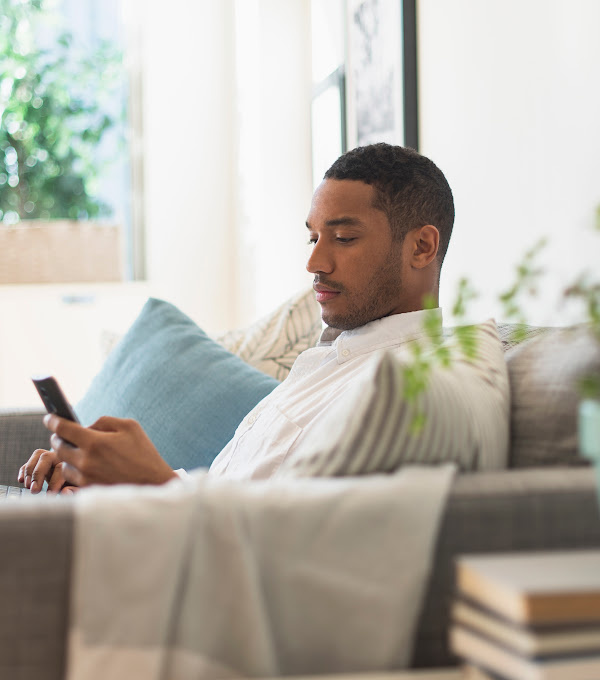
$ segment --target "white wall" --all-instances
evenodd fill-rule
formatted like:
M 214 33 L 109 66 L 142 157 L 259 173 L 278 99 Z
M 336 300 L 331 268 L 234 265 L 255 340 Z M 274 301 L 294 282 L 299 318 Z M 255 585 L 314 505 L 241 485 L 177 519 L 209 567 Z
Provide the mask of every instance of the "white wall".
M 514 266 L 528 248 L 544 235 L 551 239 L 542 261 L 548 272 L 541 295 L 529 308 L 529 320 L 535 323 L 561 323 L 565 314 L 555 304 L 564 285 L 586 267 L 598 273 L 600 258 L 600 234 L 592 232 L 596 207 L 600 202 L 600 1 L 590 0 L 419 0 L 419 67 L 421 152 L 431 157 L 445 173 L 454 191 L 457 215 L 453 237 L 442 276 L 442 304 L 448 305 L 454 294 L 454 284 L 461 275 L 468 275 L 482 296 L 473 307 L 474 316 L 501 315 L 495 296 L 513 281 Z

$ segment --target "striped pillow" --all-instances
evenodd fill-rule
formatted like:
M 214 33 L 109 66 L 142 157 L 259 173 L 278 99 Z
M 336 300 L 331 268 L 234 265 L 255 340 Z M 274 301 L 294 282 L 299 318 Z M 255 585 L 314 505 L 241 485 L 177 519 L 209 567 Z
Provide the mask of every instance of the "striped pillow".
M 505 467 L 507 462 L 509 434 L 509 390 L 507 370 L 501 343 L 494 320 L 490 320 L 476 327 L 477 353 L 474 359 L 467 359 L 460 351 L 454 338 L 447 340 L 452 359 L 448 368 L 437 366 L 432 370 L 426 390 L 421 394 L 419 407 L 425 415 L 424 425 L 417 434 L 414 430 L 415 407 L 407 402 L 403 394 L 405 362 L 386 352 L 375 357 L 366 371 L 365 379 L 352 386 L 343 402 L 333 404 L 303 443 L 285 462 L 280 471 L 281 475 L 300 476 L 338 476 L 390 472 L 405 464 L 432 464 L 455 462 L 461 470 L 495 469 Z
M 316 344 L 322 331 L 320 307 L 316 300 L 314 290 L 310 288 L 297 294 L 285 302 L 272 312 L 247 328 L 230 331 L 216 338 L 217 342 L 252 366 L 281 381 L 287 377 L 294 362 L 300 353 Z

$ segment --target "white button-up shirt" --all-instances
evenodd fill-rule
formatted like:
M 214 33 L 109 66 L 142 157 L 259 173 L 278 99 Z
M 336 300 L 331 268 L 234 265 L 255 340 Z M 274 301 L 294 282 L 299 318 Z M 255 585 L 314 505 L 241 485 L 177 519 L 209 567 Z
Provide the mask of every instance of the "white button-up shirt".
M 210 473 L 240 479 L 259 479 L 274 476 L 283 460 L 299 446 L 305 433 L 317 419 L 323 415 L 334 401 L 342 399 L 350 384 L 360 376 L 373 353 L 384 349 L 401 356 L 408 356 L 408 345 L 411 341 L 424 336 L 423 326 L 425 311 L 416 311 L 387 317 L 369 323 L 361 327 L 343 332 L 330 328 L 325 329 L 317 346 L 305 351 L 297 358 L 288 377 L 257 405 L 242 421 L 231 440 L 216 458 L 210 468 Z

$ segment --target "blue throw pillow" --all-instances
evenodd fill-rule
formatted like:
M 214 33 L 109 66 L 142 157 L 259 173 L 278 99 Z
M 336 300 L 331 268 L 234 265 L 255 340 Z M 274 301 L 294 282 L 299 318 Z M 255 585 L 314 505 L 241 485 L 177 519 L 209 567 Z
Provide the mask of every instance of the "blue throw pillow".
M 238 425 L 252 408 L 278 385 L 278 381 L 250 366 L 207 336 L 192 320 L 171 304 L 161 300 L 150 298 L 125 336 L 112 352 L 75 410 L 84 425 L 90 425 L 103 415 L 135 419 L 140 423 L 158 450 L 171 467 L 189 469 L 208 466 L 233 435 Z

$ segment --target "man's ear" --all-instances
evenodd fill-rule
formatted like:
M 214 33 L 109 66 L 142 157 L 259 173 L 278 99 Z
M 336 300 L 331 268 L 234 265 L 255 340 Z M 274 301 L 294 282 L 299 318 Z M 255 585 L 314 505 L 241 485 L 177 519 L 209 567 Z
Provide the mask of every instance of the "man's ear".
M 414 268 L 423 269 L 435 260 L 438 252 L 439 242 L 439 231 L 434 225 L 426 225 L 412 231 L 409 235 L 412 250 L 411 255 L 411 264 Z

